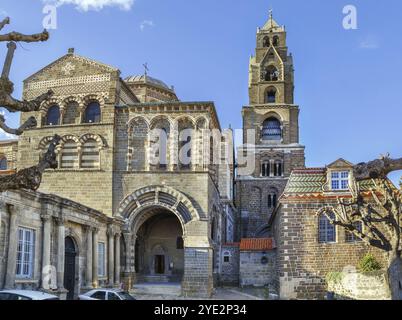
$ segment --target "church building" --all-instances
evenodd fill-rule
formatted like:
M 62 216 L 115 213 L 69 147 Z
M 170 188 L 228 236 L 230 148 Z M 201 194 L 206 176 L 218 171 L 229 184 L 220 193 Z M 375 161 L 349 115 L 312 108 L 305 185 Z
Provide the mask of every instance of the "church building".
M 147 66 L 143 75 L 133 75 L 123 79 L 119 69 L 77 54 L 73 49 L 26 79 L 23 84 L 23 98 L 30 101 L 52 88 L 54 95 L 42 104 L 39 111 L 21 114 L 21 124 L 33 115 L 39 126 L 25 131 L 17 140 L 0 141 L 0 176 L 38 164 L 56 133 L 62 138 L 57 148 L 58 168 L 45 171 L 39 191 L 8 191 L 0 194 L 0 288 L 38 289 L 56 293 L 63 298 L 73 299 L 82 292 L 99 287 L 120 287 L 135 291 L 139 283 L 177 283 L 183 297 L 212 297 L 215 286 L 226 285 L 267 287 L 284 299 L 324 298 L 326 293 L 325 276 L 329 271 L 340 271 L 349 264 L 355 264 L 366 253 L 371 251 L 382 261 L 383 256 L 343 230 L 332 226 L 320 210 L 335 204 L 337 195 L 347 196 L 353 179 L 352 164 L 341 158 L 325 168 L 305 168 L 305 147 L 299 142 L 299 107 L 294 100 L 294 71 L 293 58 L 288 49 L 286 29 L 274 20 L 271 12 L 268 20 L 263 27 L 257 29 L 255 53 L 249 61 L 249 103 L 242 108 L 243 132 L 243 145 L 238 147 L 235 161 L 232 129 L 222 129 L 213 101 L 181 101 L 172 86 L 150 76 Z M 361 184 L 362 190 L 369 190 L 371 185 Z

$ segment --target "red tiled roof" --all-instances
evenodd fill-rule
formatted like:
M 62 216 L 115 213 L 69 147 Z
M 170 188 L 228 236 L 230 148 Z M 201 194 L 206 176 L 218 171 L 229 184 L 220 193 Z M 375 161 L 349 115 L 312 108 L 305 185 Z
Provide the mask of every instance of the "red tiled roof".
M 240 250 L 247 251 L 254 251 L 271 250 L 275 248 L 274 242 L 274 238 L 262 238 L 258 239 L 242 239 L 240 245 Z

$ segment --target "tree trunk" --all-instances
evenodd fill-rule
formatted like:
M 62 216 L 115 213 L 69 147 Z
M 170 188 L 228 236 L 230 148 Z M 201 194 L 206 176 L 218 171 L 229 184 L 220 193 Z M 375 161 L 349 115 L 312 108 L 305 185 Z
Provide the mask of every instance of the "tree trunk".
M 402 259 L 399 253 L 392 253 L 389 257 L 388 264 L 388 268 L 387 272 L 388 276 L 388 281 L 392 300 L 402 300 Z

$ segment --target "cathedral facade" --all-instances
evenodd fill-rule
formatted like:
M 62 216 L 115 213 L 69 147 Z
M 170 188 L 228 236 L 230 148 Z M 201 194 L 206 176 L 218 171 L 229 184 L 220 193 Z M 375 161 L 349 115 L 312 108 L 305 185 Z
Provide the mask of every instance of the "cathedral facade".
M 353 179 L 352 165 L 341 159 L 325 168 L 305 168 L 304 148 L 299 139 L 299 107 L 294 100 L 294 80 L 293 57 L 288 51 L 286 30 L 271 17 L 257 32 L 255 55 L 249 59 L 249 102 L 242 110 L 244 145 L 237 148 L 237 162 L 234 158 L 233 130 L 222 130 L 213 101 L 181 101 L 173 88 L 145 73 L 121 79 L 119 69 L 76 54 L 74 49 L 24 80 L 23 99 L 32 99 L 51 89 L 55 92 L 51 99 L 43 103 L 39 111 L 21 114 L 21 123 L 33 115 L 38 123 L 37 128 L 26 130 L 18 140 L 0 142 L 0 174 L 7 174 L 37 164 L 55 134 L 61 136 L 61 143 L 57 146 L 58 168 L 45 171 L 39 191 L 10 191 L 0 194 L 0 288 L 26 288 L 48 290 L 70 299 L 94 287 L 122 287 L 131 291 L 139 283 L 175 282 L 181 284 L 181 294 L 186 297 L 211 297 L 214 287 L 221 285 L 261 286 L 279 294 L 281 298 L 323 298 L 325 294 L 325 273 L 340 270 L 351 261 L 355 264 L 369 249 L 355 238 L 331 226 L 320 213 L 321 208 L 334 204 L 336 196 L 348 194 L 348 185 Z M 380 261 L 383 257 L 374 251 Z

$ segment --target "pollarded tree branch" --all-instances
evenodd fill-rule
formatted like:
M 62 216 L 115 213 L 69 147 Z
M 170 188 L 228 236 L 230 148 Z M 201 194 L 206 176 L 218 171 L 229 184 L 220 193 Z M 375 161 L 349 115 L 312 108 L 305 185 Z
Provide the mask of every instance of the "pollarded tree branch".
M 25 35 L 17 32 L 12 32 L 7 34 L 1 35 L 0 36 L 0 42 L 6 41 L 25 42 L 33 42 L 46 41 L 49 39 L 49 35 L 47 31 L 45 30 L 41 33 L 29 35 Z M 0 23 L 0 30 L 4 28 L 5 25 L 10 24 L 10 19 L 11 18 L 7 17 L 2 21 Z
M 383 156 L 379 159 L 365 163 L 360 163 L 354 166 L 354 178 L 358 181 L 366 180 L 371 179 L 386 179 L 387 175 L 391 172 L 399 170 L 402 170 L 402 158 L 396 159 L 392 159 L 388 156 Z
M 25 42 L 34 42 L 45 41 L 49 39 L 49 33 L 45 30 L 41 33 L 29 35 L 25 35 L 17 32 L 12 32 L 4 35 L 0 35 L 0 42 L 6 41 Z
M 36 127 L 37 123 L 36 119 L 33 116 L 27 119 L 26 122 L 17 129 L 13 129 L 8 127 L 5 123 L 5 121 L 4 116 L 0 114 L 0 128 L 6 132 L 13 135 L 17 135 L 18 136 L 22 134 L 25 129 L 27 129 Z
M 39 188 L 42 179 L 42 175 L 45 170 L 49 168 L 53 169 L 57 168 L 57 163 L 56 146 L 60 141 L 62 137 L 55 135 L 49 146 L 48 151 L 44 154 L 40 160 L 38 165 L 18 171 L 17 173 L 0 177 L 0 192 L 3 192 L 9 190 L 25 189 L 36 190 Z
M 10 18 L 8 17 L 4 18 L 6 19 L 2 19 L 4 20 L 0 22 L 0 30 L 4 28 L 4 26 L 10 23 Z
M 8 94 L 4 94 L 0 89 L 0 105 L 6 109 L 10 112 L 27 112 L 38 111 L 40 107 L 43 102 L 48 100 L 55 93 L 51 90 L 30 101 L 24 100 L 21 101 L 14 98 Z M 0 83 L 2 80 L 0 77 Z

